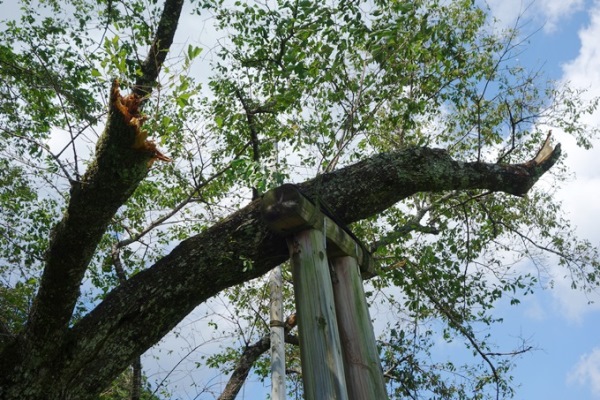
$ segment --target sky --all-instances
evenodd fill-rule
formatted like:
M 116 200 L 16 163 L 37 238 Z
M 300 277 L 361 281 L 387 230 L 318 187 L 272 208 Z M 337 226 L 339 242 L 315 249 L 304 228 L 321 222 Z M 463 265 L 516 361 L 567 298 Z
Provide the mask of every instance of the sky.
M 499 307 L 498 313 L 505 312 L 502 329 L 508 337 L 517 334 L 527 339 L 538 350 L 521 358 L 513 372 L 516 382 L 520 383 L 516 398 L 520 400 L 541 399 L 551 400 L 574 399 L 585 400 L 600 399 L 600 296 L 596 294 L 585 295 L 570 288 L 570 281 L 555 264 L 550 266 L 554 277 L 554 288 L 546 290 L 539 290 L 532 296 L 526 297 L 520 307 Z M 523 65 L 540 66 L 547 76 L 575 87 L 589 90 L 588 96 L 600 96 L 600 1 L 566 0 L 541 0 L 531 3 L 523 3 L 518 0 L 493 0 L 488 3 L 494 14 L 503 24 L 510 25 L 524 9 L 525 31 L 534 32 L 530 45 L 522 55 Z M 556 140 L 560 142 L 568 156 L 566 163 L 574 173 L 574 178 L 560 189 L 556 195 L 563 201 L 563 209 L 577 230 L 578 236 L 586 238 L 596 245 L 600 245 L 600 203 L 597 199 L 600 192 L 600 142 L 596 141 L 596 147 L 588 152 L 576 148 L 574 141 L 555 131 Z M 592 125 L 600 126 L 600 113 L 596 112 L 585 121 Z
M 512 373 L 518 386 L 515 398 L 519 400 L 563 400 L 567 399 L 586 400 L 600 399 L 600 296 L 596 293 L 585 295 L 570 288 L 570 281 L 556 265 L 549 265 L 554 278 L 554 286 L 525 297 L 519 307 L 499 304 L 496 310 L 498 318 L 503 316 L 505 323 L 494 327 L 494 338 L 510 347 L 520 338 L 526 338 L 535 350 L 521 357 Z M 600 96 L 600 0 L 538 0 L 533 2 L 517 0 L 488 0 L 492 13 L 499 21 L 499 26 L 512 26 L 519 16 L 525 36 L 531 34 L 529 47 L 520 55 L 523 65 L 543 71 L 546 76 L 579 88 L 589 89 L 588 96 Z M 193 365 L 217 350 L 219 345 L 208 325 L 208 316 L 227 316 L 227 304 L 217 301 L 212 301 L 207 305 L 197 310 L 179 325 L 177 329 L 144 357 L 145 371 L 153 382 L 160 381 L 170 369 L 182 372 L 170 374 L 169 384 L 177 390 L 177 398 L 186 399 L 194 398 L 197 393 L 194 383 L 202 387 L 209 381 L 208 392 L 197 397 L 201 399 L 214 398 L 210 391 L 218 394 L 228 378 L 213 371 L 194 370 Z M 560 142 L 568 156 L 566 162 L 574 174 L 573 179 L 562 187 L 556 194 L 563 202 L 563 208 L 580 235 L 600 247 L 600 141 L 596 141 L 596 147 L 589 151 L 578 149 L 573 141 L 555 130 L 555 140 Z M 240 399 L 264 399 L 269 388 L 260 382 L 253 381 L 238 395 Z M 207 33 L 198 23 L 197 17 L 185 16 L 180 30 L 197 32 L 188 40 L 195 41 Z M 456 353 L 452 346 L 440 346 L 434 350 L 441 356 L 453 357 Z M 588 117 L 586 122 L 600 127 L 600 112 Z
M 522 356 L 512 372 L 517 389 L 515 398 L 519 400 L 563 400 L 567 399 L 586 400 L 600 399 L 600 295 L 596 293 L 586 294 L 570 289 L 571 282 L 558 267 L 550 261 L 549 270 L 553 278 L 553 285 L 524 298 L 520 306 L 510 306 L 500 303 L 496 309 L 496 316 L 504 318 L 504 323 L 494 327 L 493 338 L 510 349 L 521 337 L 534 347 L 534 351 Z M 542 70 L 547 77 L 588 91 L 587 96 L 600 96 L 600 0 L 539 0 L 532 2 L 517 0 L 488 0 L 488 4 L 500 27 L 513 26 L 518 17 L 524 36 L 529 36 L 529 45 L 520 57 L 523 66 Z M 154 381 L 173 367 L 182 372 L 172 374 L 171 382 L 182 399 L 191 398 L 196 391 L 185 386 L 210 379 L 210 388 L 218 394 L 228 378 L 209 372 L 201 370 L 191 373 L 185 363 L 177 364 L 187 350 L 195 349 L 186 362 L 198 361 L 202 355 L 209 355 L 220 345 L 209 336 L 202 338 L 202 332 L 209 332 L 206 315 L 226 315 L 228 310 L 225 304 L 213 302 L 207 307 L 199 309 L 181 324 L 177 335 L 171 335 L 156 349 L 145 356 L 146 371 Z M 574 141 L 554 129 L 554 140 L 560 143 L 568 157 L 566 161 L 574 176 L 556 194 L 563 202 L 563 210 L 576 227 L 578 235 L 600 246 L 600 151 L 600 141 L 596 141 L 594 150 L 585 151 L 576 147 Z M 268 385 L 251 380 L 237 397 L 241 399 L 265 398 L 269 390 Z M 439 345 L 435 349 L 437 356 L 457 357 L 452 346 Z M 600 126 L 600 111 L 585 120 L 591 125 Z M 208 392 L 197 398 L 213 398 Z M 181 334 L 194 331 L 197 336 Z

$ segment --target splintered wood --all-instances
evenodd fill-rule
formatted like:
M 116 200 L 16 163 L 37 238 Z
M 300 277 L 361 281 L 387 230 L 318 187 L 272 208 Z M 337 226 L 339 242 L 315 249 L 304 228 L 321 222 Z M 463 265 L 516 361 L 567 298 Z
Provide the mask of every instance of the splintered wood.
M 141 128 L 147 117 L 141 114 L 140 109 L 142 102 L 142 97 L 132 93 L 126 96 L 121 96 L 118 81 L 114 79 L 111 91 L 111 98 L 115 108 L 120 112 L 127 124 L 134 128 L 135 132 L 135 137 L 131 147 L 136 150 L 146 152 L 150 154 L 149 167 L 154 161 L 159 160 L 166 162 L 172 161 L 172 159 L 161 152 L 157 147 L 154 141 L 148 139 L 148 133 Z

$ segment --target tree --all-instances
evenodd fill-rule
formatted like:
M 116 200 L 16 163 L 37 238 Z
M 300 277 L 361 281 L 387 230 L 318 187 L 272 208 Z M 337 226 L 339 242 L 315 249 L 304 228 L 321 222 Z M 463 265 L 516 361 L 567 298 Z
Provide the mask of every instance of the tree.
M 521 259 L 539 250 L 552 252 L 583 288 L 597 285 L 597 250 L 574 236 L 550 193 L 533 185 L 549 171 L 558 182 L 566 174 L 559 145 L 551 145 L 545 129 L 556 128 L 576 136 L 583 147 L 596 132 L 580 123 L 580 115 L 594 111 L 597 103 L 584 103 L 577 92 L 541 82 L 537 74 L 522 70 L 511 56 L 520 49 L 516 29 L 499 35 L 489 28 L 485 12 L 468 0 L 358 3 L 344 0 L 329 5 L 309 1 L 245 2 L 191 1 L 191 13 L 196 19 L 210 16 L 221 38 L 212 53 L 211 72 L 192 73 L 203 48 L 175 40 L 184 0 L 114 2 L 113 0 L 23 1 L 19 20 L 3 22 L 0 50 L 1 205 L 0 242 L 3 281 L 0 287 L 0 397 L 5 399 L 94 398 L 198 305 L 228 289 L 258 278 L 288 258 L 284 239 L 269 231 L 260 216 L 260 194 L 291 179 L 310 197 L 328 205 L 341 223 L 351 224 L 364 241 L 371 243 L 383 266 L 374 288 L 400 287 L 404 297 L 400 304 L 415 321 L 436 317 L 445 321 L 444 336 L 463 336 L 489 369 L 472 373 L 472 386 L 442 382 L 408 348 L 428 337 L 408 337 L 406 326 L 392 321 L 382 351 L 391 394 L 411 397 L 425 389 L 445 398 L 489 395 L 511 394 L 505 359 L 472 331 L 475 324 L 495 322 L 491 311 L 500 296 L 531 291 L 535 278 L 510 271 L 501 257 L 508 250 Z

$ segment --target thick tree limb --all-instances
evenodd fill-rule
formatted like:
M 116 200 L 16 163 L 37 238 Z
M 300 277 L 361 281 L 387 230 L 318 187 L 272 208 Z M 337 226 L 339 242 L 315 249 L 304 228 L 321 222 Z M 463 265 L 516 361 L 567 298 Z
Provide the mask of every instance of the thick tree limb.
M 146 141 L 144 132 L 140 130 L 141 118 L 138 109 L 140 99 L 134 96 L 121 97 L 116 81 L 111 90 L 109 112 L 106 128 L 96 147 L 96 157 L 80 181 L 72 184 L 70 201 L 63 218 L 53 229 L 45 259 L 45 266 L 37 296 L 33 304 L 28 323 L 23 333 L 3 351 L 0 366 L 0 384 L 5 384 L 4 379 L 9 376 L 15 365 L 27 365 L 28 370 L 39 371 L 40 378 L 52 379 L 52 364 L 42 365 L 45 361 L 53 359 L 52 353 L 60 351 L 60 346 L 67 331 L 74 307 L 79 296 L 79 288 L 85 272 L 97 246 L 110 221 L 120 206 L 124 204 L 147 173 L 149 163 L 155 158 L 163 157 L 152 144 Z
M 79 182 L 74 183 L 68 208 L 63 219 L 53 230 L 40 287 L 28 325 L 29 336 L 33 339 L 43 337 L 47 342 L 55 331 L 66 328 L 79 293 L 79 286 L 96 246 L 118 208 L 123 205 L 147 173 L 149 163 L 155 159 L 170 160 L 156 149 L 152 142 L 146 140 L 146 133 L 140 129 L 144 119 L 138 111 L 144 96 L 150 93 L 149 84 L 155 82 L 175 33 L 184 0 L 166 0 L 156 36 L 146 59 L 142 65 L 142 75 L 138 78 L 132 94 L 124 98 L 120 96 L 116 81 L 111 90 L 108 121 L 105 130 L 96 147 L 96 159 Z
M 61 222 L 53 229 L 48 250 L 46 254 L 46 263 L 37 298 L 34 303 L 27 328 L 28 339 L 34 341 L 57 340 L 55 336 L 66 329 L 72 314 L 73 308 L 79 295 L 79 286 L 97 245 L 118 208 L 127 200 L 138 184 L 146 175 L 148 169 L 147 165 L 154 155 L 143 147 L 145 139 L 140 128 L 140 116 L 137 108 L 139 104 L 135 98 L 122 98 L 116 81 L 111 89 L 109 115 L 105 132 L 98 143 L 96 150 L 96 158 L 80 181 L 73 184 L 69 205 Z
M 139 180 L 145 176 L 146 163 L 157 154 L 131 146 L 140 137 L 135 109 L 138 97 L 126 101 L 113 89 L 107 133 L 98 144 L 97 159 L 72 193 L 72 199 L 64 219 L 56 228 L 48 256 L 48 266 L 27 334 L 4 348 L 0 357 L 0 398 L 93 398 L 141 354 L 159 340 L 198 305 L 226 288 L 260 276 L 287 259 L 288 254 L 284 239 L 271 233 L 260 214 L 260 200 L 255 201 L 201 233 L 184 241 L 152 267 L 136 275 L 110 293 L 100 305 L 67 332 L 67 327 L 81 277 L 99 239 L 116 209 L 125 201 Z M 394 153 L 381 154 L 299 185 L 302 191 L 310 196 L 323 199 L 342 222 L 347 224 L 377 214 L 408 196 L 421 191 L 484 189 L 523 195 L 558 159 L 561 150 L 558 146 L 546 156 L 517 166 L 453 161 L 443 149 L 413 148 Z M 246 268 L 247 260 L 253 261 L 253 269 Z M 31 391 L 45 389 L 44 393 Z
M 71 330 L 66 357 L 61 360 L 62 385 L 80 393 L 96 393 L 105 386 L 138 355 L 153 345 L 199 304 L 226 288 L 260 276 L 288 258 L 284 240 L 270 232 L 260 216 L 260 201 L 257 200 L 216 224 L 205 232 L 185 240 L 170 253 L 149 269 L 138 274 L 109 294 L 103 302 Z M 482 189 L 501 191 L 516 195 L 524 195 L 533 185 L 559 158 L 561 149 L 558 145 L 541 164 L 535 161 L 516 165 L 502 165 L 453 161 L 443 149 L 413 148 L 394 153 L 381 154 L 299 185 L 303 192 L 315 197 L 319 196 L 328 203 L 344 223 L 349 223 L 377 214 L 410 195 L 423 191 Z M 245 270 L 243 260 L 251 260 L 254 268 Z

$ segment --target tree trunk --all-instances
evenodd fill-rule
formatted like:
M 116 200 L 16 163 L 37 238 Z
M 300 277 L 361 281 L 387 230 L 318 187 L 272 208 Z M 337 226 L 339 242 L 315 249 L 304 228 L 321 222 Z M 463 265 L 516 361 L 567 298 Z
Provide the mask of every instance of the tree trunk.
M 146 132 L 141 129 L 143 121 L 141 107 L 155 83 L 174 37 L 183 5 L 183 0 L 166 0 L 152 45 L 131 94 L 125 97 L 120 95 L 118 82 L 114 81 L 111 89 L 106 127 L 96 146 L 95 158 L 80 181 L 71 181 L 70 200 L 63 218 L 52 230 L 39 289 L 25 328 L 17 337 L 0 348 L 0 399 L 9 398 L 21 399 L 36 398 L 86 398 L 87 393 L 79 395 L 77 390 L 71 390 L 72 378 L 64 375 L 65 368 L 63 364 L 70 361 L 68 337 L 73 310 L 80 293 L 79 287 L 93 254 L 107 227 L 116 212 L 128 199 L 146 175 L 150 164 L 157 159 L 170 160 L 158 151 L 153 142 L 146 140 Z M 113 378 L 127 366 L 119 365 Z M 98 391 L 88 396 L 95 397 Z

